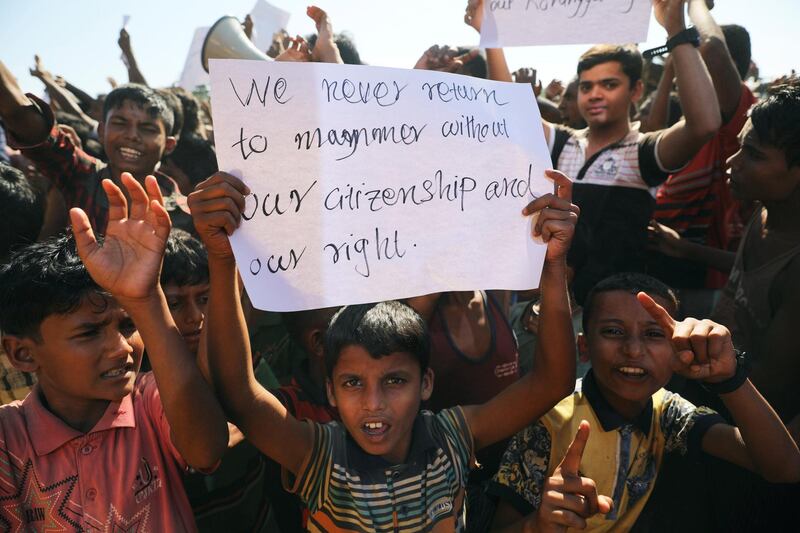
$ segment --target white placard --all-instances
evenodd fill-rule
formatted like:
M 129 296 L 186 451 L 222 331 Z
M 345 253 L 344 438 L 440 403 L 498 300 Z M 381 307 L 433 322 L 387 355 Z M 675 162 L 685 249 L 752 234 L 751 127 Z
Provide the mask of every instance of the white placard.
M 281 29 L 286 29 L 290 17 L 290 13 L 276 7 L 263 0 L 257 0 L 250 14 L 254 24 L 253 29 L 252 41 L 258 49 L 265 53 L 271 46 L 274 33 Z
M 206 73 L 202 66 L 201 56 L 203 43 L 210 28 L 207 27 L 196 28 L 178 85 L 184 89 L 191 92 L 198 86 L 209 85 L 210 79 L 208 73 Z
M 554 189 L 542 172 L 551 165 L 530 84 L 501 83 L 440 72 L 360 66 L 211 59 L 212 108 L 219 168 L 243 178 L 251 189 L 240 228 L 232 235 L 233 250 L 248 293 L 257 308 L 275 311 L 290 311 L 401 298 L 442 291 L 482 289 L 528 289 L 537 286 L 546 247 L 530 238 L 531 220 L 520 215 L 523 207 L 534 198 Z
M 651 0 L 484 0 L 484 16 L 481 27 L 480 46 L 486 48 L 513 46 L 610 43 L 619 44 L 644 42 L 647 38 L 651 8 Z

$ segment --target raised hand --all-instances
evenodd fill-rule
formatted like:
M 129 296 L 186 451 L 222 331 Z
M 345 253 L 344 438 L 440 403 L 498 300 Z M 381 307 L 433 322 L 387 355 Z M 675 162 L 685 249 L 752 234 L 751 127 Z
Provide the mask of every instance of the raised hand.
M 275 61 L 292 62 L 310 62 L 312 58 L 308 48 L 308 44 L 304 38 L 298 35 L 297 37 L 288 39 L 288 43 L 285 49 L 280 54 L 275 57 Z
M 472 27 L 480 34 L 483 15 L 483 0 L 469 0 L 465 10 L 464 21 L 466 24 Z
M 537 77 L 537 73 L 536 69 L 530 68 L 521 68 L 516 71 L 512 73 L 512 78 L 514 82 L 519 83 L 530 83 L 531 85 L 535 85 Z
M 665 309 L 644 292 L 639 292 L 637 298 L 643 307 L 664 330 L 670 340 L 677 355 L 673 365 L 674 371 L 690 379 L 701 380 L 711 383 L 720 382 L 732 377 L 736 371 L 736 356 L 730 333 L 726 327 L 709 320 L 698 320 L 691 317 L 677 323 Z
M 315 23 L 317 31 L 317 39 L 312 52 L 312 60 L 316 62 L 337 63 L 343 63 L 338 47 L 334 41 L 332 25 L 326 12 L 320 8 L 315 6 L 309 6 L 307 9 L 307 14 Z
M 34 59 L 35 63 L 33 67 L 29 69 L 31 76 L 41 79 L 48 78 L 52 78 L 52 75 L 43 66 L 40 56 L 36 55 L 35 54 Z
M 579 207 L 572 203 L 572 182 L 564 173 L 554 170 L 546 170 L 545 175 L 554 181 L 556 188 L 556 194 L 549 193 L 534 200 L 523 209 L 522 214 L 526 216 L 539 214 L 533 226 L 532 233 L 534 237 L 540 236 L 547 244 L 546 261 L 552 261 L 565 259 L 572 240 L 580 211 Z
M 171 222 L 165 207 L 159 186 L 155 177 L 147 175 L 144 188 L 128 173 L 122 173 L 121 178 L 131 199 L 130 213 L 125 195 L 110 179 L 103 180 L 102 185 L 108 197 L 109 207 L 109 220 L 104 240 L 101 245 L 96 237 L 85 212 L 79 208 L 70 209 L 70 217 L 78 252 L 89 273 L 98 285 L 109 292 L 118 300 L 144 300 L 154 295 L 159 282 L 159 275 L 164 251 L 171 226 Z
M 461 70 L 464 65 L 476 57 L 479 53 L 479 49 L 473 49 L 460 55 L 453 49 L 446 45 L 442 47 L 434 45 L 427 49 L 414 66 L 415 69 L 419 69 L 455 73 Z
M 577 432 L 565 455 L 553 473 L 546 481 L 543 488 L 541 505 L 532 518 L 535 532 L 564 532 L 569 528 L 586 528 L 586 519 L 598 513 L 606 514 L 612 510 L 613 502 L 610 497 L 598 495 L 595 483 L 592 479 L 580 476 L 580 465 L 590 431 L 589 422 L 582 420 Z
M 654 16 L 661 26 L 665 28 L 670 37 L 685 29 L 685 0 L 653 0 Z
M 233 259 L 233 252 L 228 238 L 240 224 L 242 212 L 245 206 L 245 198 L 250 192 L 248 187 L 239 179 L 225 172 L 217 172 L 209 178 L 197 185 L 194 192 L 189 195 L 188 202 L 196 229 L 207 249 L 209 257 L 227 260 Z

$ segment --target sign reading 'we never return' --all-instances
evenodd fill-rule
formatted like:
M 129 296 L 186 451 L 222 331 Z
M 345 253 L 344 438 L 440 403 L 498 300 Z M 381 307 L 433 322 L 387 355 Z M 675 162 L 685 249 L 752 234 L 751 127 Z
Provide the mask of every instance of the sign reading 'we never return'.
M 392 299 L 449 290 L 494 289 L 525 289 L 537 286 L 546 247 L 530 239 L 530 220 L 521 215 L 521 209 L 537 196 L 552 191 L 552 183 L 543 177 L 543 170 L 551 166 L 531 88 L 528 84 L 500 83 L 438 72 L 358 66 L 230 60 L 211 60 L 212 106 L 219 168 L 242 178 L 253 192 L 247 197 L 243 223 L 231 238 L 237 262 L 252 302 L 261 309 L 289 311 Z

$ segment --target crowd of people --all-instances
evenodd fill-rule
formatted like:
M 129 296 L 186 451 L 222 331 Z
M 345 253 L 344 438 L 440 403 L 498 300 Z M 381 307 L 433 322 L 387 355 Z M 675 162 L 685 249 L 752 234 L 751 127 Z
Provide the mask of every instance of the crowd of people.
M 531 67 L 510 73 L 502 49 L 434 45 L 412 67 L 531 85 L 552 160 L 554 192 L 531 201 L 522 215 L 537 216 L 532 236 L 547 243 L 539 289 L 523 292 L 484 290 L 417 295 L 408 299 L 287 313 L 257 311 L 241 286 L 229 238 L 239 225 L 249 188 L 243 181 L 217 168 L 209 101 L 203 92 L 149 87 L 124 28 L 119 39 L 130 81 L 94 97 L 49 71 L 37 57 L 29 73 L 43 82 L 48 100 L 22 92 L 13 74 L 0 62 L 0 345 L 0 525 L 3 531 L 567 531 L 782 531 L 794 527 L 793 504 L 800 495 L 800 345 L 793 331 L 800 314 L 800 83 L 794 72 L 776 80 L 759 80 L 745 27 L 716 23 L 711 0 L 653 0 L 655 18 L 669 35 L 667 56 L 644 55 L 633 45 L 596 44 L 578 58 L 575 79 L 541 84 Z M 361 64 L 352 36 L 335 33 L 324 9 L 308 7 L 318 33 L 307 38 L 278 32 L 268 53 L 274 60 Z M 463 22 L 481 32 L 483 0 L 469 0 Z M 242 31 L 253 34 L 249 16 Z

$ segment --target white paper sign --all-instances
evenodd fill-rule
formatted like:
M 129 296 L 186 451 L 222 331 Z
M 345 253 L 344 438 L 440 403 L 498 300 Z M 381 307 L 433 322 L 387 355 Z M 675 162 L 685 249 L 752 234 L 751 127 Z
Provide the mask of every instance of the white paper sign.
M 201 56 L 203 43 L 210 27 L 201 27 L 196 29 L 189 50 L 178 85 L 184 89 L 191 92 L 197 87 L 203 85 L 209 85 L 210 80 L 209 76 L 205 71 L 202 66 Z
M 480 45 L 485 48 L 513 46 L 610 43 L 619 44 L 644 42 L 647 38 L 651 8 L 651 0 L 485 0 Z
M 554 189 L 542 172 L 551 165 L 530 84 L 499 83 L 458 75 L 427 71 L 360 66 L 211 59 L 212 108 L 219 168 L 242 177 L 251 189 L 240 228 L 232 236 L 233 249 L 248 293 L 258 309 L 289 311 L 401 298 L 442 291 L 484 289 L 526 289 L 537 286 L 546 247 L 530 238 L 531 219 L 521 216 L 521 209 L 534 198 Z
M 252 41 L 258 49 L 265 53 L 270 47 L 272 43 L 273 34 L 281 29 L 286 29 L 290 17 L 290 13 L 276 7 L 263 0 L 257 0 L 250 14 L 254 24 L 253 29 Z

